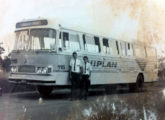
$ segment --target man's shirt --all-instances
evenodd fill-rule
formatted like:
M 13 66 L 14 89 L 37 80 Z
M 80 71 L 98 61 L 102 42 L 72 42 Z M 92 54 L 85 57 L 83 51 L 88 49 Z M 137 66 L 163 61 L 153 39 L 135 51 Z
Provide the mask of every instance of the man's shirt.
M 85 62 L 87 63 L 83 62 L 83 75 L 90 75 L 90 73 L 92 70 L 92 68 L 89 62 Z
M 70 61 L 71 71 L 71 72 L 80 73 L 81 72 L 80 68 L 82 67 L 82 64 L 80 60 L 78 59 L 75 60 L 73 57 Z

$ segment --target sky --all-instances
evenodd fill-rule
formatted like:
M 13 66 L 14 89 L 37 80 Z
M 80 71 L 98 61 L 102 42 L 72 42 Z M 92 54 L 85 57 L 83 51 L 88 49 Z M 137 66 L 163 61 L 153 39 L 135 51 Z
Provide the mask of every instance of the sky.
M 165 16 L 165 0 L 68 0 L 8 0 L 0 0 L 0 41 L 3 42 L 3 46 L 10 52 L 14 43 L 14 36 L 15 26 L 16 22 L 26 19 L 34 19 L 39 17 L 52 19 L 63 26 L 69 28 L 77 30 L 95 34 L 109 37 L 122 40 L 134 42 L 139 41 L 144 42 L 144 44 L 148 44 L 153 45 L 158 48 L 159 52 L 165 49 L 163 45 L 165 42 L 164 38 L 165 32 L 165 22 L 164 24 Z

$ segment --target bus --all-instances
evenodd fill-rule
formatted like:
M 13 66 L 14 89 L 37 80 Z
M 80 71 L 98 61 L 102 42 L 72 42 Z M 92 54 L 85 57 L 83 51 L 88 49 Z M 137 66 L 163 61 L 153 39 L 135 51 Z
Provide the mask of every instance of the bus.
M 9 77 L 9 83 L 20 84 L 33 85 L 37 86 L 38 90 L 41 95 L 49 95 L 54 88 L 65 87 L 70 87 L 70 80 L 68 79 L 69 63 L 73 52 L 76 51 L 80 60 L 83 60 L 83 56 L 88 56 L 93 69 L 91 75 L 91 86 L 105 86 L 106 90 L 111 90 L 112 86 L 117 84 L 120 85 L 125 84 L 129 85 L 130 89 L 136 88 L 137 89 L 141 89 L 144 82 L 152 82 L 157 81 L 158 66 L 156 50 L 154 47 L 145 45 L 139 42 L 129 42 L 103 36 L 88 33 L 65 28 L 60 25 L 56 25 L 56 22 L 47 19 L 39 19 L 29 20 L 23 21 L 16 23 L 15 37 L 15 41 L 14 48 L 11 53 L 11 69 Z

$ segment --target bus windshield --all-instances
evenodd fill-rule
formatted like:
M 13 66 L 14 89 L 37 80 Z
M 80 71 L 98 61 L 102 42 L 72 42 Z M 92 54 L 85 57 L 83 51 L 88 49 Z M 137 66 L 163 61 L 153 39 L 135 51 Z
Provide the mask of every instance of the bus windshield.
M 16 49 L 14 50 L 54 50 L 55 46 L 55 43 L 56 31 L 52 29 L 44 28 L 40 28 L 42 29 L 36 29 L 26 30 L 16 31 L 16 43 L 14 48 Z

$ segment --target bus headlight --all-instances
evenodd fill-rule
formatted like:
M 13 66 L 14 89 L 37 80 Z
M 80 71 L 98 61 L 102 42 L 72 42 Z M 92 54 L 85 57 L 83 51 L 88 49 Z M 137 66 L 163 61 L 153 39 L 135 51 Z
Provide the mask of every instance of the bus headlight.
M 16 66 L 12 66 L 11 68 L 11 72 L 14 73 L 18 72 L 18 68 Z
M 50 66 L 46 67 L 37 67 L 36 73 L 39 74 L 47 74 L 51 72 L 52 71 L 52 67 L 48 67 Z
M 42 72 L 42 67 L 38 67 L 36 71 L 37 74 L 41 74 Z
M 48 68 L 46 67 L 45 66 L 42 70 L 42 74 L 47 74 L 48 72 Z

